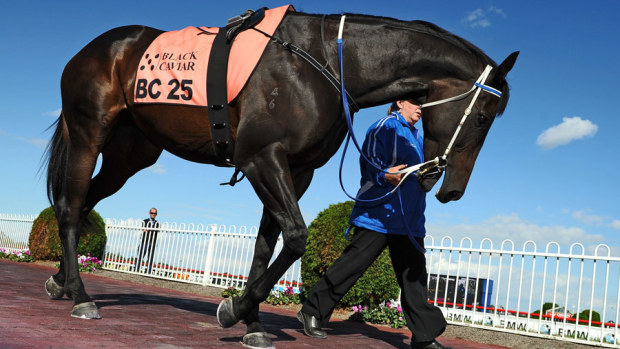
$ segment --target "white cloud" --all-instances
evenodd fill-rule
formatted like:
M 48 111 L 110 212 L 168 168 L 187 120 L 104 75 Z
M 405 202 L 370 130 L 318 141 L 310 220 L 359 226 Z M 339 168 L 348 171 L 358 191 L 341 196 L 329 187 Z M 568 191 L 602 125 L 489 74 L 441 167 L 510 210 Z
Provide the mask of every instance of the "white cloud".
M 157 163 L 147 168 L 152 172 L 158 174 L 167 174 L 167 170 L 165 169 L 163 165 Z
M 515 250 L 521 250 L 526 241 L 533 241 L 537 246 L 538 251 L 544 251 L 547 244 L 554 241 L 563 246 L 563 251 L 573 243 L 578 242 L 587 245 L 596 245 L 605 240 L 601 234 L 588 234 L 580 227 L 566 227 L 558 225 L 550 226 L 543 226 L 528 222 L 522 219 L 515 213 L 507 215 L 498 215 L 476 224 L 461 224 L 450 226 L 438 225 L 427 222 L 427 233 L 435 238 L 435 244 L 439 245 L 443 236 L 451 236 L 454 246 L 459 246 L 463 238 L 470 238 L 473 242 L 473 247 L 480 247 L 480 242 L 484 239 L 491 239 L 495 248 L 500 248 L 503 240 L 513 241 Z M 508 243 L 503 247 L 510 249 L 512 245 Z M 532 250 L 531 244 L 527 245 L 527 250 Z M 489 247 L 489 243 L 485 242 L 484 247 Z
M 60 107 L 59 109 L 52 111 L 42 113 L 43 117 L 44 116 L 58 117 L 60 114 L 62 110 Z
M 536 144 L 540 146 L 544 149 L 551 149 L 563 145 L 565 145 L 575 140 L 583 139 L 587 137 L 593 137 L 598 130 L 598 126 L 590 121 L 581 119 L 582 118 L 577 116 L 575 117 L 564 117 L 562 123 L 554 126 L 542 132 L 537 139 Z
M 474 28 L 479 27 L 485 28 L 491 25 L 490 21 L 486 17 L 485 11 L 480 8 L 476 9 L 476 10 L 469 12 L 467 16 L 462 20 L 462 22 Z
M 35 146 L 41 149 L 45 149 L 48 143 L 48 140 L 44 139 L 29 139 L 21 137 L 14 137 L 19 140 Z
M 620 220 L 612 217 L 606 216 L 601 216 L 592 214 L 590 209 L 574 211 L 572 212 L 566 209 L 562 211 L 565 214 L 569 215 L 580 222 L 591 226 L 604 227 L 608 227 L 620 230 Z
M 468 13 L 466 17 L 461 22 L 473 28 L 479 27 L 484 28 L 491 26 L 491 21 L 490 17 L 495 17 L 500 16 L 506 19 L 506 15 L 503 10 L 492 6 L 486 10 L 478 8 Z
M 502 9 L 491 6 L 488 10 L 488 12 L 497 14 L 505 18 L 507 17 L 505 13 Z
M 589 210 L 582 210 L 580 211 L 575 211 L 570 215 L 574 218 L 583 223 L 590 225 L 602 225 L 606 218 L 602 216 L 594 215 L 589 213 Z

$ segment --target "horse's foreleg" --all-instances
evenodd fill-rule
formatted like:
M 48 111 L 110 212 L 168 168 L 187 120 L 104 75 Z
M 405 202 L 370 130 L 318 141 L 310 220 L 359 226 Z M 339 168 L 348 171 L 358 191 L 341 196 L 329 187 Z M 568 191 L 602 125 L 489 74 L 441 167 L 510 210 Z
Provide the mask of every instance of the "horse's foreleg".
M 253 258 L 245 290 L 246 292 L 254 287 L 253 285 L 259 276 L 264 274 L 267 268 L 274 251 L 280 231 L 280 228 L 276 220 L 273 219 L 265 207 L 262 216 L 255 245 Z M 259 312 L 259 307 L 257 304 L 244 319 L 247 327 L 247 333 L 265 332 L 264 327 L 260 324 L 258 316 Z
M 272 148 L 267 148 L 260 154 L 256 155 L 254 161 L 243 168 L 244 172 L 247 176 L 271 217 L 282 230 L 284 239 L 284 247 L 272 265 L 266 269 L 262 268 L 253 269 L 251 275 L 252 283 L 247 286 L 243 297 L 224 300 L 218 309 L 218 320 L 223 327 L 233 326 L 240 319 L 248 317 L 269 294 L 276 283 L 288 268 L 304 253 L 307 234 L 307 230 L 297 203 L 298 198 L 305 192 L 311 180 L 313 171 L 309 170 L 298 173 L 294 182 L 289 169 L 284 151 L 275 144 Z

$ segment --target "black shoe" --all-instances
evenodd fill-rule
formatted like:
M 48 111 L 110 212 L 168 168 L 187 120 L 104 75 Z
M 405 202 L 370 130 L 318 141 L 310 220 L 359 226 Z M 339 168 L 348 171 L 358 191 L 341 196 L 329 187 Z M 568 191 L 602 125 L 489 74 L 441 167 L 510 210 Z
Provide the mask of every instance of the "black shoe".
M 320 322 L 316 317 L 306 314 L 301 311 L 297 312 L 297 319 L 302 323 L 304 328 L 304 332 L 307 336 L 317 338 L 321 338 L 323 339 L 327 337 L 326 332 L 321 329 Z
M 413 348 L 411 349 L 452 349 L 451 347 L 447 347 L 443 345 L 435 340 L 436 341 L 428 342 L 424 342 L 412 343 L 411 347 Z

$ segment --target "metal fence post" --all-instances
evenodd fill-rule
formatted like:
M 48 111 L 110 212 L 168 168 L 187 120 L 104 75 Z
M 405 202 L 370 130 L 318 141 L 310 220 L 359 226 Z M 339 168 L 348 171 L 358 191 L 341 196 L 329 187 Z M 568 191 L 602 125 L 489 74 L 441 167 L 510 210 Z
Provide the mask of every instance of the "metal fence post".
M 209 241 L 206 253 L 207 253 L 204 270 L 204 275 L 202 284 L 207 285 L 211 284 L 211 270 L 213 262 L 214 249 L 215 245 L 215 241 L 218 235 L 216 230 L 216 226 L 212 225 L 209 234 Z

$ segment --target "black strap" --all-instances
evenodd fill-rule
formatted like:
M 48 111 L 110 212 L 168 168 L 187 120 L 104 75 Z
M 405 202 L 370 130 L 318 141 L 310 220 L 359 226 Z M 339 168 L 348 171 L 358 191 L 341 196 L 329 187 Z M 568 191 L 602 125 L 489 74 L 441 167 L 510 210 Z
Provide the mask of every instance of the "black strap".
M 225 27 L 220 29 L 214 40 L 210 54 L 207 72 L 207 94 L 209 110 L 209 116 L 210 126 L 213 144 L 217 156 L 227 165 L 232 166 L 234 151 L 234 145 L 230 125 L 230 118 L 227 91 L 227 77 L 228 59 L 232 45 L 232 41 L 227 40 L 227 31 Z

